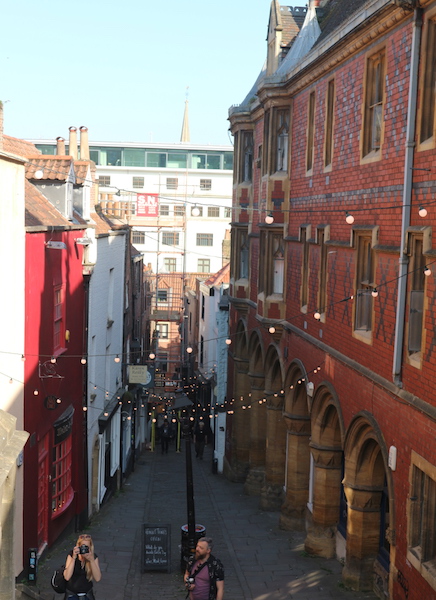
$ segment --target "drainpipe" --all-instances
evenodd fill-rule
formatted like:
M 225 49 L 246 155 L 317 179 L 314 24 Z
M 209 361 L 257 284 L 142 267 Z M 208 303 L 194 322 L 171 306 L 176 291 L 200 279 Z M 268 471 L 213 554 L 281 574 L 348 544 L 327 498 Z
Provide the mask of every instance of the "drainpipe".
M 404 341 L 404 333 L 408 266 L 409 260 L 406 252 L 407 248 L 407 231 L 410 225 L 410 219 L 412 195 L 414 149 L 415 145 L 415 129 L 419 59 L 422 25 L 422 8 L 414 8 L 413 32 L 410 67 L 410 82 L 408 104 L 405 160 L 404 169 L 404 178 L 402 204 L 403 205 L 402 216 L 401 243 L 400 249 L 399 266 L 398 292 L 396 318 L 393 365 L 393 381 L 398 387 L 402 388 L 401 372 L 402 368 L 402 357 Z

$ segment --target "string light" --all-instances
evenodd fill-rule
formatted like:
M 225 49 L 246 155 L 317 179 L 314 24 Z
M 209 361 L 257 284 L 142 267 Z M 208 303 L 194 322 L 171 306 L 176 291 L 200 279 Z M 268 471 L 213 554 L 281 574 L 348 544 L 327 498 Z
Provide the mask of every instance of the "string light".
M 430 276 L 432 272 L 430 268 L 427 266 L 425 266 L 424 270 L 424 274 L 426 277 Z
M 121 359 L 120 358 L 118 354 L 117 354 L 115 358 L 114 357 L 114 362 L 119 363 Z
M 372 292 L 371 293 L 374 298 L 378 297 L 378 293 L 379 295 L 377 288 L 373 288 Z
M 353 215 L 347 212 L 346 213 L 346 217 L 345 219 L 348 224 L 353 224 L 355 220 Z
M 418 213 L 421 218 L 425 218 L 426 217 L 428 213 L 427 209 L 423 206 L 419 206 L 419 208 Z
M 269 213 L 265 218 L 265 223 L 269 225 L 273 223 L 274 222 L 274 218 L 272 214 L 273 213 Z

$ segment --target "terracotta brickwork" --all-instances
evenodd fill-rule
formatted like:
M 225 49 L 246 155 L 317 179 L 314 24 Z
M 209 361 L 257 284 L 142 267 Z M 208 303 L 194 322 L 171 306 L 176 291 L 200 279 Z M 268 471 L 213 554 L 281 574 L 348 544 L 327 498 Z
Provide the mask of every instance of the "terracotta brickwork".
M 238 281 L 240 253 L 232 236 L 231 331 L 246 341 L 232 346 L 228 398 L 234 401 L 228 418 L 227 475 L 245 476 L 245 493 L 258 494 L 261 508 L 277 511 L 281 528 L 307 530 L 306 549 L 309 553 L 343 560 L 343 584 L 357 590 L 374 590 L 382 598 L 418 600 L 436 596 L 436 543 L 428 533 L 436 528 L 436 402 L 433 395 L 436 376 L 436 248 L 432 240 L 436 186 L 435 143 L 419 146 L 416 125 L 424 108 L 425 58 L 430 51 L 427 32 L 436 13 L 436 2 L 428 1 L 422 9 L 410 10 L 412 3 L 367 3 L 368 12 L 361 11 L 361 3 L 326 3 L 316 12 L 321 30 L 319 40 L 298 66 L 280 79 L 265 75 L 258 80 L 255 100 L 230 110 L 231 129 L 237 140 L 247 128 L 254 131 L 252 181 L 234 180 L 234 229 L 246 228 L 249 241 L 249 272 L 248 281 Z M 282 148 L 275 117 L 278 108 L 289 107 L 288 160 L 285 169 L 276 172 L 271 157 Z M 312 162 L 308 171 L 309 102 L 314 102 Z M 283 240 L 284 258 L 270 240 L 278 233 Z M 235 169 L 243 163 L 242 148 L 236 144 Z M 331 163 L 326 163 L 329 130 L 332 134 Z M 333 89 L 334 108 L 329 114 L 327 95 Z M 428 214 L 423 218 L 418 211 L 424 206 Z

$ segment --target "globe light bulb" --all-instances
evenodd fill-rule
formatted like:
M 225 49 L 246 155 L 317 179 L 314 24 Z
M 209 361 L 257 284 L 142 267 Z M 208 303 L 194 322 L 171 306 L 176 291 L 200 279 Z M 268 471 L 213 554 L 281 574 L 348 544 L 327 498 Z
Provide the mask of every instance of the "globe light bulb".
M 319 311 L 316 311 L 314 314 L 314 318 L 317 320 L 320 320 L 321 319 L 321 315 Z
M 269 225 L 273 223 L 274 222 L 274 218 L 272 214 L 270 214 L 265 217 L 265 223 Z
M 274 326 L 271 326 L 269 329 L 269 333 L 272 334 L 276 333 L 274 332 L 276 331 Z
M 378 290 L 375 288 L 374 288 L 371 293 L 374 298 L 378 297 Z
M 347 212 L 345 221 L 346 219 L 347 224 L 353 224 L 355 219 L 354 219 L 353 215 L 352 215 Z
M 432 272 L 430 268 L 427 265 L 424 269 L 424 274 L 426 277 L 430 276 Z
M 420 205 L 418 213 L 421 218 L 425 218 L 427 216 L 428 212 L 426 208 Z

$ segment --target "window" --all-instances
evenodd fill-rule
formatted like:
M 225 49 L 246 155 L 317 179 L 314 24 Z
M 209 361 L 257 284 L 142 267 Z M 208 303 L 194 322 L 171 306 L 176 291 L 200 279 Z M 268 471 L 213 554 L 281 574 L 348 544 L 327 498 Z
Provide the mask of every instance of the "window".
M 147 151 L 146 162 L 146 166 L 149 167 L 166 167 L 167 165 L 167 158 L 166 153 L 148 152 Z
M 432 464 L 412 451 L 412 462 L 410 470 L 410 483 L 408 537 L 408 550 L 407 557 L 413 565 L 434 588 L 435 586 L 436 546 L 436 469 Z
M 191 166 L 192 168 L 205 169 L 206 167 L 206 155 L 204 154 L 195 154 L 191 155 Z
M 368 58 L 367 64 L 366 83 L 363 130 L 363 157 L 373 153 L 379 153 L 381 144 L 383 109 L 385 59 L 384 50 Z
M 123 151 L 123 166 L 145 167 L 145 149 L 125 148 Z
M 269 158 L 268 153 L 269 144 L 270 122 L 270 111 L 266 111 L 264 117 L 264 123 L 263 146 L 263 150 L 259 150 L 260 154 L 259 159 L 263 154 L 262 169 L 262 175 L 269 173 L 268 162 Z
M 61 350 L 64 346 L 65 336 L 64 313 L 64 292 L 62 286 L 59 286 L 54 288 L 54 328 L 53 347 L 54 351 Z
M 239 176 L 239 182 L 252 182 L 253 162 L 253 131 L 242 131 L 240 134 L 240 153 Z
M 327 263 L 328 253 L 326 243 L 326 231 L 323 229 L 318 229 L 319 260 L 319 283 L 317 303 L 317 309 L 321 315 L 325 314 L 327 301 Z
M 410 277 L 409 282 L 410 286 L 409 307 L 408 340 L 408 351 L 410 355 L 421 351 L 423 331 L 423 318 L 425 277 L 424 273 L 425 265 L 425 258 L 423 255 L 423 239 L 413 235 L 410 240 L 410 251 L 412 259 L 410 266 Z
M 212 186 L 212 180 L 210 179 L 200 179 L 200 190 L 207 191 L 211 190 Z
M 159 214 L 162 216 L 169 216 L 169 205 L 159 205 Z
M 199 246 L 213 246 L 213 234 L 201 233 L 197 233 L 196 241 L 196 245 Z
M 288 108 L 277 110 L 275 114 L 275 140 L 274 144 L 275 160 L 271 170 L 275 171 L 287 171 L 288 167 L 289 121 L 289 115 L 290 113 Z
M 435 62 L 436 60 L 436 21 L 429 19 L 426 21 L 427 27 L 426 37 L 425 65 L 423 75 L 423 82 L 421 92 L 422 102 L 421 109 L 420 140 L 421 143 L 434 136 L 435 122 L 435 96 L 436 74 Z
M 199 258 L 201 259 L 198 259 L 197 267 L 197 271 L 200 273 L 210 273 L 210 259 L 205 259 Z
M 167 178 L 166 181 L 166 188 L 169 189 L 177 190 L 178 188 L 178 178 Z
M 132 180 L 132 185 L 134 189 L 142 189 L 144 186 L 144 177 L 133 177 Z
M 233 170 L 233 153 L 231 152 L 224 152 L 223 157 L 224 161 L 223 168 L 225 170 Z
M 372 313 L 373 301 L 372 292 L 374 288 L 373 278 L 374 279 L 373 255 L 371 234 L 362 234 L 357 236 L 357 241 L 356 245 L 357 251 L 356 299 L 355 304 L 355 330 L 366 331 L 371 331 L 372 327 Z
M 53 451 L 52 480 L 51 478 L 52 494 L 52 513 L 56 513 L 69 503 L 72 497 L 71 479 L 72 457 L 71 453 L 72 445 L 72 437 L 70 434 L 65 440 L 54 446 Z
M 145 244 L 145 232 L 141 231 L 137 231 L 133 230 L 132 235 L 132 243 L 135 244 Z
M 174 208 L 174 216 L 185 216 L 185 207 L 182 205 L 175 205 Z
M 169 323 L 163 323 L 161 322 L 157 324 L 156 329 L 158 336 L 159 339 L 168 339 L 169 335 Z
M 313 167 L 314 153 L 315 127 L 315 92 L 311 92 L 309 98 L 308 111 L 307 134 L 306 162 L 306 171 L 312 171 Z
M 275 233 L 262 231 L 260 241 L 259 281 L 259 292 L 263 292 L 268 296 L 272 294 L 284 295 L 284 261 L 285 255 L 284 246 L 284 242 L 282 233 Z M 248 272 L 248 265 L 240 264 L 240 268 L 245 268 Z
M 203 215 L 203 208 L 204 207 L 195 205 L 196 206 L 191 207 L 191 216 L 198 217 L 202 217 Z
M 213 206 L 209 206 L 207 212 L 207 216 L 211 218 L 219 218 L 220 216 L 220 208 L 218 207 Z
M 157 292 L 157 302 L 160 303 L 167 303 L 168 301 L 168 290 L 166 289 L 158 289 Z
M 175 246 L 179 245 L 179 235 L 181 235 L 177 232 L 163 232 L 162 235 L 162 244 L 164 245 Z
M 232 232 L 232 250 L 231 248 L 232 265 L 231 270 L 234 275 L 235 280 L 244 279 L 248 279 L 249 271 L 249 254 L 248 233 L 247 228 L 240 228 L 236 227 Z
M 301 228 L 301 233 L 300 240 L 302 244 L 302 254 L 301 277 L 301 308 L 307 309 L 309 297 L 309 244 L 308 239 L 309 235 L 308 228 Z
M 327 85 L 326 104 L 325 138 L 324 157 L 324 167 L 328 167 L 332 164 L 333 150 L 333 132 L 334 116 L 335 94 L 335 80 L 330 80 Z
M 187 166 L 187 154 L 185 153 L 168 153 L 168 155 L 167 164 L 168 168 L 186 168 Z
M 272 294 L 283 294 L 284 274 L 284 243 L 282 235 L 273 235 L 272 242 L 273 277 L 272 288 Z
M 227 207 L 225 207 L 224 210 L 224 218 L 229 219 L 231 218 L 231 208 Z
M 111 177 L 109 176 L 99 176 L 98 181 L 97 181 L 99 186 L 102 187 L 109 187 L 111 183 Z
M 176 258 L 173 258 L 168 257 L 164 258 L 164 267 L 165 271 L 170 272 L 175 272 L 177 267 L 176 260 Z

